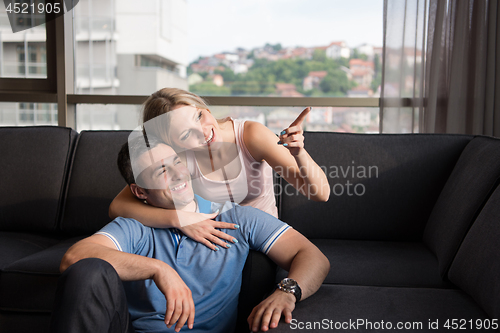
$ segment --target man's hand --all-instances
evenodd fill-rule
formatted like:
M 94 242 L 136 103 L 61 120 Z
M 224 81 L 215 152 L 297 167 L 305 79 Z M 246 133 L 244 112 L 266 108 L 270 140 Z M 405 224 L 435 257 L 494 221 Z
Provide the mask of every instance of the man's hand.
M 217 213 L 208 214 L 196 213 L 189 213 L 192 214 L 196 214 L 195 216 L 198 220 L 194 219 L 194 223 L 183 221 L 185 224 L 179 229 L 188 237 L 204 245 L 213 250 L 218 250 L 217 245 L 223 248 L 228 248 L 231 246 L 226 242 L 235 243 L 235 238 L 223 232 L 216 229 L 216 228 L 223 229 L 235 229 L 240 227 L 233 223 L 221 222 L 211 220 L 217 216 Z M 203 217 L 203 221 L 199 219 Z
M 292 312 L 295 307 L 296 298 L 293 294 L 287 293 L 277 289 L 274 293 L 269 296 L 253 309 L 247 320 L 249 324 L 249 327 L 252 332 L 259 332 L 259 326 L 261 331 L 268 331 L 269 328 L 275 328 L 277 327 L 282 314 L 285 316 L 285 322 L 290 323 L 292 319 Z
M 189 330 L 193 328 L 195 313 L 195 308 L 191 291 L 180 277 L 177 272 L 167 265 L 162 265 L 158 272 L 154 274 L 153 279 L 156 285 L 165 296 L 167 303 L 167 307 L 165 315 L 165 322 L 168 328 L 172 327 L 177 322 L 174 330 L 178 333 L 187 321 Z

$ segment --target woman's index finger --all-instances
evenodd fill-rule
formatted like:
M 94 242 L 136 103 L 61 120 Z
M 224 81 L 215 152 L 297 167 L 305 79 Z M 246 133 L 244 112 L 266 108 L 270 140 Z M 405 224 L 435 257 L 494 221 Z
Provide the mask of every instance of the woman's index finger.
M 296 126 L 296 125 L 300 125 L 305 119 L 308 113 L 309 113 L 311 109 L 312 108 L 308 107 L 304 109 L 297 118 L 293 121 L 289 127 Z

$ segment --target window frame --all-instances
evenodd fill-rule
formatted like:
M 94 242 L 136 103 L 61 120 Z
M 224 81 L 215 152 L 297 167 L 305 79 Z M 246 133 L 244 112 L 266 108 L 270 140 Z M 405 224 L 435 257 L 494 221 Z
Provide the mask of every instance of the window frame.
M 46 21 L 45 25 L 46 39 L 46 44 L 47 78 L 0 78 L 0 91 L 2 96 L 0 98 L 1 101 L 6 101 L 3 95 L 5 92 L 10 93 L 15 93 L 15 96 L 21 96 L 23 103 L 24 99 L 23 92 L 29 92 L 39 94 L 55 94 L 57 91 L 57 69 L 57 56 L 55 52 L 56 38 L 56 23 L 54 18 L 54 14 L 45 14 Z M 51 102 L 55 102 L 55 96 L 48 97 L 44 96 L 45 101 L 50 98 Z

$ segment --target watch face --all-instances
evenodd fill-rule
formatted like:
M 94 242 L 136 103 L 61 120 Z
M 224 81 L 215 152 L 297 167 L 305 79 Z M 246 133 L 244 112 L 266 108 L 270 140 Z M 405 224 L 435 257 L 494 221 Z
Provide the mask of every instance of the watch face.
M 297 282 L 291 279 L 287 278 L 283 280 L 282 283 L 285 288 L 294 288 L 297 284 Z
M 285 278 L 278 284 L 278 288 L 283 291 L 289 293 L 293 294 L 296 298 L 297 301 L 300 301 L 302 294 L 301 290 L 298 284 L 295 280 L 289 278 Z

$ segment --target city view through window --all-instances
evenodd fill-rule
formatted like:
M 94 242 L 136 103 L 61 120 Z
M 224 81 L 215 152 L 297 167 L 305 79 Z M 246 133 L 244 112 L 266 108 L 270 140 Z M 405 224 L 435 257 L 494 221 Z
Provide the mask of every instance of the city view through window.
M 73 13 L 74 39 L 75 94 L 146 95 L 164 87 L 176 87 L 189 90 L 203 96 L 308 97 L 378 97 L 380 93 L 382 55 L 383 0 L 358 0 L 352 1 L 330 0 L 273 0 L 241 1 L 215 0 L 210 2 L 199 0 L 80 0 Z M 2 7 L 0 32 L 1 56 L 0 77 L 42 78 L 46 73 L 45 44 L 38 35 L 45 30 L 43 26 L 14 34 L 10 30 L 5 12 Z M 306 130 L 315 130 L 374 133 L 378 131 L 378 108 L 336 107 L 315 107 L 305 122 Z M 133 129 L 139 124 L 141 107 L 137 105 L 115 105 L 77 104 L 77 129 Z M 55 124 L 54 106 L 34 103 L 0 103 L 0 123 L 6 125 Z M 219 117 L 229 116 L 259 121 L 270 127 L 296 117 L 303 108 L 275 107 L 233 107 L 211 106 L 212 112 Z M 50 110 L 50 116 L 39 116 L 43 110 Z
M 309 96 L 332 97 L 357 96 L 370 97 L 377 93 L 381 82 L 381 62 L 382 48 L 366 44 L 350 49 L 345 41 L 337 41 L 325 46 L 309 47 L 283 47 L 280 43 L 273 45 L 269 44 L 249 50 L 239 48 L 232 52 L 224 52 L 205 57 L 201 57 L 188 66 L 188 81 L 190 90 L 201 95 L 247 95 L 297 97 Z
M 209 95 L 307 97 L 348 97 L 373 96 L 377 94 L 381 78 L 382 35 L 383 31 L 383 0 L 334 1 L 317 0 L 313 1 L 234 1 L 218 0 L 208 3 L 197 0 L 189 1 L 193 17 L 189 26 L 190 38 L 189 53 L 190 61 L 187 71 L 190 90 L 203 95 Z

